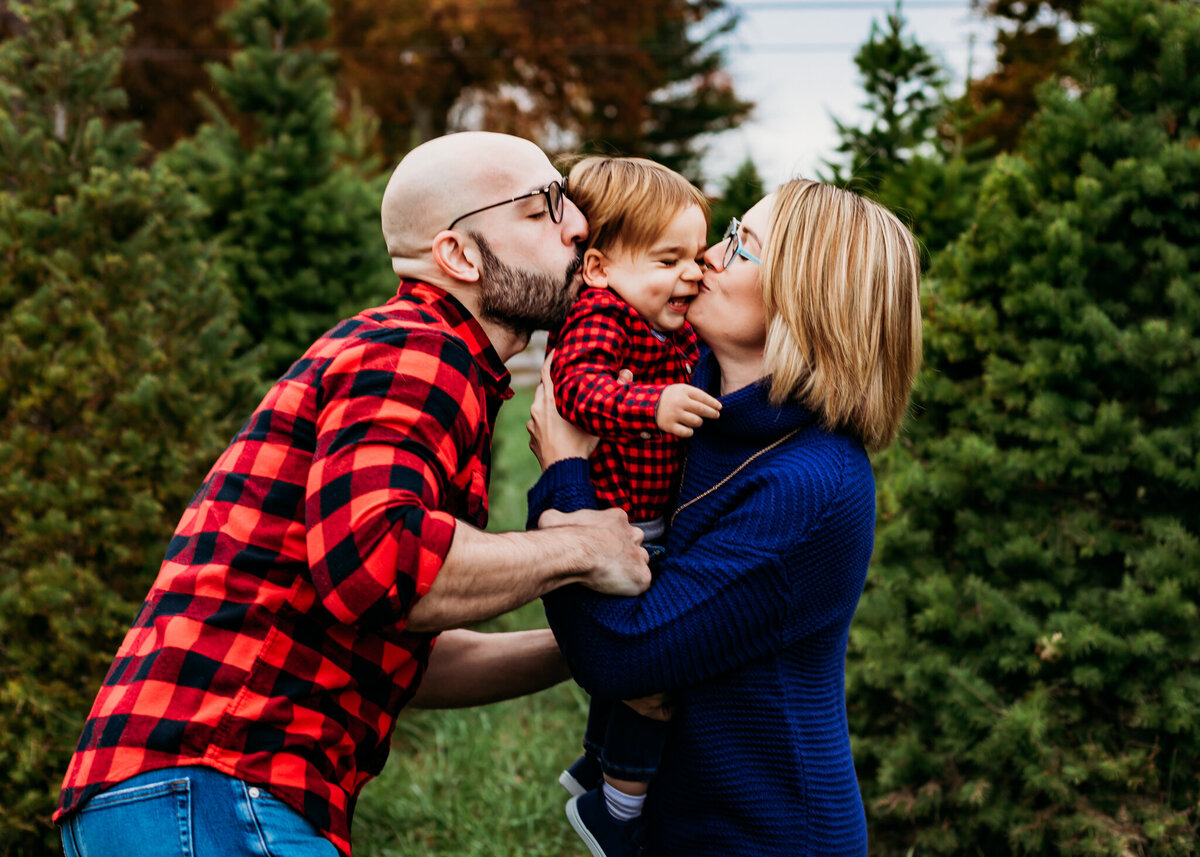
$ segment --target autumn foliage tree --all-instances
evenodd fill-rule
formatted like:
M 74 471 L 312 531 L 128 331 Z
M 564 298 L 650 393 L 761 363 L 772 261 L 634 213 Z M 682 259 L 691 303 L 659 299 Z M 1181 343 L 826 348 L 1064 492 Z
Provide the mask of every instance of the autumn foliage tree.
M 974 0 L 973 6 L 999 23 L 996 35 L 996 68 L 984 77 L 971 82 L 966 95 L 967 102 L 980 118 L 967 132 L 968 143 L 987 142 L 993 151 L 1012 151 L 1017 145 L 1023 128 L 1038 109 L 1036 91 L 1042 83 L 1065 73 L 1072 41 L 1068 26 L 1078 20 L 1083 0 Z
M 209 83 L 204 64 L 225 59 L 230 44 L 217 23 L 220 15 L 232 6 L 233 0 L 142 0 L 131 19 L 133 31 L 124 53 L 119 84 L 127 95 L 127 104 L 119 116 L 136 121 L 142 126 L 144 140 L 157 150 L 168 147 L 176 140 L 193 132 L 204 119 L 203 109 L 194 94 L 207 91 Z
M 482 127 L 529 136 L 551 150 L 585 149 L 652 157 L 697 177 L 698 136 L 737 126 L 752 106 L 737 96 L 716 42 L 736 26 L 737 17 L 724 0 L 596 0 L 586 3 L 563 0 L 333 0 L 327 46 L 335 52 L 338 116 L 344 121 L 356 97 L 380 122 L 379 152 L 392 161 L 420 142 L 453 130 Z M 206 116 L 195 95 L 211 92 L 204 64 L 227 59 L 236 47 L 216 22 L 235 0 L 162 0 L 143 4 L 135 16 L 135 31 L 125 57 L 121 81 L 131 95 L 125 115 L 144 123 L 146 139 L 160 149 L 193 132 Z
M 653 0 L 641 3 L 605 0 L 583 4 L 570 0 L 335 0 L 332 37 L 342 59 L 342 88 L 362 91 L 364 102 L 379 115 L 388 151 L 395 153 L 450 130 L 481 127 L 529 136 L 552 149 L 584 149 L 645 156 L 694 174 L 698 159 L 697 136 L 736 126 L 752 106 L 737 97 L 713 42 L 737 24 L 723 0 Z

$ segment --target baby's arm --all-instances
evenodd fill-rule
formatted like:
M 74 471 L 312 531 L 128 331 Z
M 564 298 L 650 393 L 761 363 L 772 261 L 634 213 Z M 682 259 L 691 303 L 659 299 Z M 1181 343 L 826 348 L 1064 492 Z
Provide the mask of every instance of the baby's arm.
M 628 338 L 618 309 L 612 305 L 594 304 L 586 307 L 577 305 L 563 329 L 552 358 L 551 375 L 553 380 L 555 397 L 560 413 L 572 423 L 591 434 L 606 438 L 633 437 L 638 432 L 656 428 L 656 410 L 662 384 L 620 383 L 617 373 L 628 364 Z

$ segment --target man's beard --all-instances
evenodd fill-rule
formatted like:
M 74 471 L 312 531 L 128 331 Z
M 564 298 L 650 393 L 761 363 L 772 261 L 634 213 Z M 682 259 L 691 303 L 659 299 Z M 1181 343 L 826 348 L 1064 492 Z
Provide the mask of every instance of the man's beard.
M 582 252 L 571 264 L 560 279 L 548 274 L 510 266 L 500 261 L 486 240 L 478 233 L 470 233 L 480 249 L 482 277 L 480 287 L 480 314 L 485 319 L 502 325 L 519 334 L 527 336 L 536 330 L 558 331 L 579 294 L 573 281 L 582 263 Z

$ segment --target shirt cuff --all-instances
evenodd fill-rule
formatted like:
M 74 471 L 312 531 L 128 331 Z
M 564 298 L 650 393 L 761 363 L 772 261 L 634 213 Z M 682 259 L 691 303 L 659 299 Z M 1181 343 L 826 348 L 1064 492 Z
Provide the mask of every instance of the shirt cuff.
M 441 568 L 452 543 L 457 523 L 456 519 L 448 513 L 440 511 L 432 511 L 427 514 L 423 523 L 416 568 L 415 592 L 419 598 L 428 592 Z

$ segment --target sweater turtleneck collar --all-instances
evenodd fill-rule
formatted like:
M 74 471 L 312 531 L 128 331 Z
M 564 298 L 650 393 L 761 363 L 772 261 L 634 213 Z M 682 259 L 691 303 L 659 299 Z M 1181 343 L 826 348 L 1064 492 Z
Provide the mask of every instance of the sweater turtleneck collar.
M 693 384 L 719 398 L 722 403 L 721 415 L 715 420 L 707 421 L 700 431 L 710 436 L 715 443 L 723 440 L 756 443 L 773 441 L 787 432 L 815 421 L 814 413 L 797 401 L 788 401 L 779 406 L 769 402 L 769 376 L 723 396 L 718 396 L 720 385 L 720 368 L 711 350 L 702 347 L 700 359 L 693 377 Z

